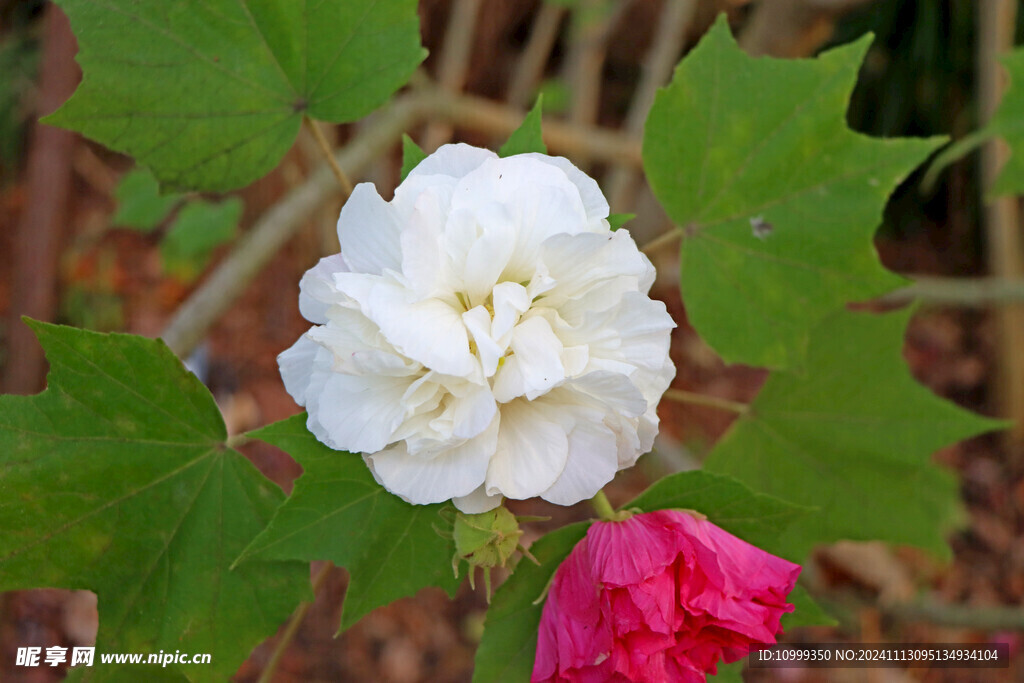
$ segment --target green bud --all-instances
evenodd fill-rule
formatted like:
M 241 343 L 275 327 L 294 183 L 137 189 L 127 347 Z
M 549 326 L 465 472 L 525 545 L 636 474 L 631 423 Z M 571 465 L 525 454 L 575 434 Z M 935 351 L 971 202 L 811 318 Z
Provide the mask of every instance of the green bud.
M 457 577 L 459 561 L 465 561 L 469 566 L 470 585 L 475 588 L 475 571 L 477 567 L 483 568 L 489 601 L 490 593 L 490 569 L 496 567 L 505 567 L 517 549 L 524 550 L 518 543 L 523 534 L 516 517 L 502 505 L 486 512 L 475 514 L 456 512 L 452 530 L 456 551 L 452 561 L 453 569 Z

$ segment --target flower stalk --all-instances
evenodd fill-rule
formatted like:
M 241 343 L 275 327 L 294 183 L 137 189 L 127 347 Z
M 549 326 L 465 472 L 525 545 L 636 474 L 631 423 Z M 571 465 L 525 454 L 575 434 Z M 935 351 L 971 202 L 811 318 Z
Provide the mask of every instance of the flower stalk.
M 603 489 L 598 491 L 590 501 L 599 518 L 603 521 L 622 521 L 621 512 L 616 512 L 610 503 Z

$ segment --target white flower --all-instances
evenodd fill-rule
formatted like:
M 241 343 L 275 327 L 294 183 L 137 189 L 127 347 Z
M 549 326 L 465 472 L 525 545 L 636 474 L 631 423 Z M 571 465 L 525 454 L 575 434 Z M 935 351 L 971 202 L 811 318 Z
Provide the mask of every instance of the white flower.
M 463 512 L 479 512 L 499 505 L 502 496 L 519 499 L 537 496 L 565 506 L 590 497 L 651 447 L 657 428 L 656 404 L 675 373 L 667 352 L 672 321 L 662 303 L 647 296 L 655 271 L 625 230 L 610 231 L 607 204 L 596 183 L 564 158 L 527 154 L 501 159 L 489 151 L 461 144 L 445 146 L 419 164 L 396 190 L 393 202 L 384 202 L 370 184 L 359 184 L 342 210 L 338 225 L 342 253 L 323 259 L 301 279 L 300 310 L 315 325 L 278 359 L 287 391 L 308 411 L 308 427 L 319 440 L 335 449 L 361 452 L 377 480 L 388 490 L 417 505 L 452 500 Z

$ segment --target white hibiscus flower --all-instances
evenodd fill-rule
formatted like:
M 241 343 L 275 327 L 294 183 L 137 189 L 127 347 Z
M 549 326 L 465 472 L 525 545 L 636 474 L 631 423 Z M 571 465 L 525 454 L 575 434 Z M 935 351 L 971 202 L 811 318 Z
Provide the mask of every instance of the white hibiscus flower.
M 502 496 L 519 499 L 537 496 L 565 506 L 590 497 L 651 447 L 657 428 L 656 404 L 675 373 L 668 354 L 672 321 L 663 304 L 646 296 L 656 273 L 625 230 L 612 232 L 606 219 L 610 208 L 595 182 L 563 158 L 527 154 L 501 159 L 489 151 L 462 144 L 445 146 L 418 165 L 385 203 L 370 184 L 357 185 L 337 222 L 342 253 L 323 259 L 301 279 L 300 310 L 315 325 L 278 359 L 287 391 L 308 411 L 308 428 L 331 448 L 362 453 L 377 480 L 389 491 L 417 505 L 452 500 L 464 512 L 480 512 L 499 505 Z

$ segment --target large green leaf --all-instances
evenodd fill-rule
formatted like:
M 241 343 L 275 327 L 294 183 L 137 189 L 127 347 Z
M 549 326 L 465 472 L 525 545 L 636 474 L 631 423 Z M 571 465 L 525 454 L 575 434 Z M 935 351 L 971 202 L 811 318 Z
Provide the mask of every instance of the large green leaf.
M 297 562 L 251 565 L 228 571 L 236 556 L 264 526 L 285 496 L 241 455 L 225 446 L 225 427 L 211 395 L 162 342 L 129 335 L 107 335 L 33 322 L 32 326 L 44 348 L 51 367 L 46 392 L 30 397 L 0 396 L 0 588 L 64 587 L 94 590 L 99 598 L 98 652 L 174 652 L 211 653 L 213 664 L 178 667 L 191 680 L 223 681 L 233 673 L 257 643 L 274 631 L 309 591 L 308 566 Z M 88 679 L 118 677 L 117 667 L 103 666 L 88 670 Z
M 723 17 L 678 67 L 671 85 L 659 92 L 647 122 L 643 144 L 644 167 L 654 191 L 681 232 L 681 287 L 691 323 L 727 361 L 772 367 L 800 365 L 810 328 L 846 301 L 871 297 L 901 285 L 901 280 L 881 267 L 871 241 L 889 193 L 941 140 L 874 140 L 847 129 L 844 112 L 869 40 L 841 47 L 812 60 L 783 60 L 747 57 L 736 45 Z
M 711 522 L 750 543 L 770 552 L 776 552 L 773 544 L 784 529 L 809 512 L 807 508 L 792 504 L 778 498 L 754 492 L 731 477 L 696 470 L 679 473 L 662 478 L 625 506 L 626 509 L 637 508 L 646 511 L 677 508 L 694 510 L 706 516 Z
M 1024 48 L 1019 48 L 1003 57 L 1002 61 L 1010 76 L 1010 83 L 997 110 L 987 127 L 988 131 L 1005 139 L 1011 150 L 1011 155 L 1003 168 L 992 189 L 993 194 L 1024 194 Z
M 68 103 L 46 121 L 75 130 L 116 150 L 131 155 L 152 169 L 165 188 L 225 191 L 246 184 L 271 171 L 294 141 L 304 115 L 333 122 L 355 121 L 382 104 L 408 77 L 426 54 L 420 46 L 416 0 L 320 0 L 177 0 L 173 2 L 139 2 L 135 0 L 58 0 L 70 17 L 80 48 L 78 60 L 83 70 L 83 82 Z
M 453 544 L 436 533 L 446 525 L 438 513 L 442 505 L 410 505 L 379 486 L 360 456 L 333 450 L 319 442 L 305 427 L 306 416 L 301 414 L 255 431 L 252 435 L 289 453 L 304 469 L 292 493 L 264 531 L 245 550 L 239 560 L 329 560 L 348 569 L 350 579 L 340 628 L 347 628 L 371 610 L 427 586 L 439 586 L 453 596 L 459 584 L 452 571 Z
M 530 551 L 540 564 L 536 565 L 526 559 L 520 561 L 511 577 L 497 590 L 487 613 L 484 634 L 476 654 L 473 683 L 521 683 L 529 680 L 533 669 L 543 603 L 534 604 L 543 594 L 557 568 L 572 549 L 585 535 L 590 522 L 580 522 L 559 529 L 546 535 L 531 545 Z
M 1001 423 L 977 416 L 931 394 L 912 379 L 899 352 L 910 311 L 882 315 L 858 314 L 843 311 L 826 318 L 811 336 L 805 373 L 775 373 L 768 379 L 751 408 L 715 447 L 704 466 L 711 471 L 729 474 L 760 491 L 805 505 L 820 508 L 820 512 L 795 521 L 782 536 L 782 548 L 790 558 L 801 558 L 813 545 L 843 539 L 864 540 L 875 539 L 924 547 L 946 557 L 949 552 L 943 538 L 958 513 L 957 488 L 952 474 L 931 463 L 931 454 L 942 446 L 999 427 Z

